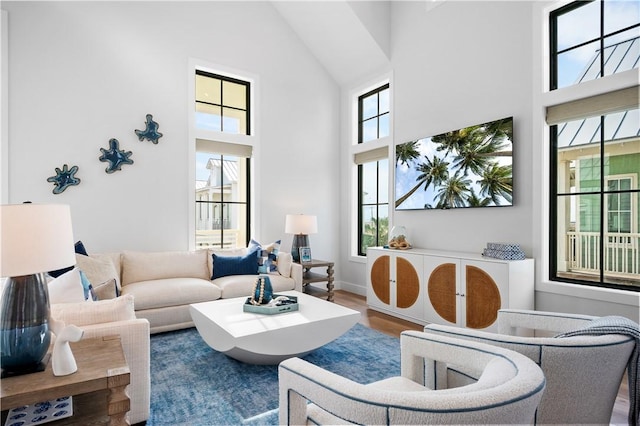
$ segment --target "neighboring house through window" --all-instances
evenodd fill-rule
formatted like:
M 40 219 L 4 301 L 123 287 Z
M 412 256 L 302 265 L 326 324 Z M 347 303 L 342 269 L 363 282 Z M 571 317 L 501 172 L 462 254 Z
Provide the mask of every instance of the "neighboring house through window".
M 638 86 L 611 90 L 595 96 L 577 98 L 547 108 L 547 122 L 550 126 L 550 195 L 550 280 L 618 288 L 640 290 L 640 201 L 638 185 L 640 178 L 640 113 L 638 109 Z M 550 91 L 556 90 L 595 80 L 604 86 L 613 75 L 638 68 L 640 57 L 640 2 L 602 1 L 571 3 L 550 13 Z
M 388 146 L 380 146 L 367 151 L 361 151 L 355 154 L 354 160 L 357 165 L 357 177 L 358 193 L 357 206 L 358 212 L 357 255 L 364 256 L 368 247 L 386 245 L 388 240 L 389 222 L 389 161 Z M 388 82 L 358 97 L 358 143 L 361 144 L 390 137 L 390 92 Z
M 196 138 L 195 233 L 195 248 L 223 248 L 246 247 L 250 233 L 250 159 L 252 152 L 251 146 L 226 142 L 212 138 Z M 195 125 L 197 129 L 208 131 L 213 135 L 218 134 L 250 135 L 250 93 L 251 87 L 249 82 L 217 74 L 196 70 L 195 80 Z

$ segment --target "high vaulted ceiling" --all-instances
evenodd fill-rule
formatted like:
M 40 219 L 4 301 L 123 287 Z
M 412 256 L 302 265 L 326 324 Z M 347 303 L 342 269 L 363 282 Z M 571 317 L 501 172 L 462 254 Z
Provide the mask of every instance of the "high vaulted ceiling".
M 302 41 L 322 64 L 339 85 L 345 85 L 388 66 L 389 62 L 390 30 L 390 20 L 391 6 L 389 1 L 351 1 L 337 0 L 335 1 L 273 1 L 273 5 L 298 35 Z
M 394 0 L 357 0 L 353 1 L 339 0 L 291 0 L 280 1 L 272 0 L 273 5 L 340 86 L 351 83 L 388 67 L 390 58 L 390 35 L 392 7 Z M 448 0 L 416 0 L 423 4 L 426 13 Z

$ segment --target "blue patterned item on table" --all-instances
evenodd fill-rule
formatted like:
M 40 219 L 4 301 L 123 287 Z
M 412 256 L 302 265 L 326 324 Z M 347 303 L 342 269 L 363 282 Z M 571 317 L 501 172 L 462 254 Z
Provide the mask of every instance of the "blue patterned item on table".
M 73 415 L 73 401 L 71 396 L 36 403 L 32 405 L 26 405 L 14 408 L 8 411 L 5 426 L 32 426 L 44 424 L 49 422 L 66 418 Z

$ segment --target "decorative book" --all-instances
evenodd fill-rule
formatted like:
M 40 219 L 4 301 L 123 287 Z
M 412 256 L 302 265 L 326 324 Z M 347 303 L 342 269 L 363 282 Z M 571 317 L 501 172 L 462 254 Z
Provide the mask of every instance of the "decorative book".
M 511 243 L 487 243 L 487 247 L 483 251 L 483 256 L 495 258 L 505 260 L 521 260 L 525 259 L 525 252 L 521 249 L 519 244 Z
M 72 396 L 59 398 L 30 405 L 26 405 L 9 410 L 5 424 L 5 426 L 30 426 L 39 425 L 53 421 L 63 419 L 73 415 L 73 407 Z

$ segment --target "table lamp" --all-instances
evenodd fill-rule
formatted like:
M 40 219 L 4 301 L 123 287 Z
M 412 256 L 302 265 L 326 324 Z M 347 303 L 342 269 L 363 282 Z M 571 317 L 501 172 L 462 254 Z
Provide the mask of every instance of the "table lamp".
M 75 265 L 75 258 L 70 209 L 67 205 L 36 204 L 27 203 L 16 205 L 0 205 L 0 277 L 8 277 L 3 288 L 0 317 L 0 366 L 2 370 L 2 377 L 24 374 L 43 370 L 45 366 L 42 361 L 47 352 L 51 340 L 49 318 L 49 300 L 45 272 Z
M 296 214 L 298 215 L 289 214 L 286 215 L 285 228 L 285 233 L 294 234 L 291 250 L 292 257 L 295 262 L 299 262 L 300 258 L 299 247 L 309 247 L 309 242 L 308 235 L 311 234 L 317 233 L 317 217 L 314 215 L 310 215 Z

